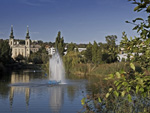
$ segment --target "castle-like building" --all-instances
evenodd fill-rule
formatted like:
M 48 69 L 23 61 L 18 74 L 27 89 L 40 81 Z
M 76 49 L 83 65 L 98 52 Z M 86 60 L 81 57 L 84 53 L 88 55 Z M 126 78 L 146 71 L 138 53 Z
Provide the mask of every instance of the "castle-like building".
M 35 44 L 37 45 L 32 45 L 31 42 L 29 34 L 29 29 L 27 25 L 27 31 L 26 35 L 25 44 L 20 44 L 16 41 L 15 41 L 13 33 L 13 26 L 11 26 L 11 31 L 9 41 L 10 48 L 12 49 L 12 58 L 14 58 L 18 56 L 19 54 L 23 56 L 24 57 L 29 57 L 32 51 L 33 53 L 38 51 L 41 47 L 42 46 Z

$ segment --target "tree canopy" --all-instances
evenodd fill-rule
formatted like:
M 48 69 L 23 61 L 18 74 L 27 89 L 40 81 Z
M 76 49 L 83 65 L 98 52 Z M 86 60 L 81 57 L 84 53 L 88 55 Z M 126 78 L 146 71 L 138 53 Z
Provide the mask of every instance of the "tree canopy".
M 61 56 L 65 55 L 64 54 L 64 50 L 65 46 L 64 43 L 64 39 L 65 38 L 61 37 L 61 32 L 59 31 L 56 38 L 55 43 L 55 47 L 58 51 Z
M 8 41 L 4 40 L 0 40 L 0 62 L 4 64 L 3 65 L 9 64 L 12 60 L 11 55 L 11 51 Z

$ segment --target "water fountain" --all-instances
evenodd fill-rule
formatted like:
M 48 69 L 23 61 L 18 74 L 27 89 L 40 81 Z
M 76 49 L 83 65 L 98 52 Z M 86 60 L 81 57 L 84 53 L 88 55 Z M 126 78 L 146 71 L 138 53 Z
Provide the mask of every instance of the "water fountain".
M 52 55 L 52 58 L 49 59 L 49 78 L 50 76 L 49 81 L 48 83 L 51 84 L 55 84 L 64 83 L 65 81 L 65 72 L 62 60 L 57 50 L 55 53 L 55 54 Z

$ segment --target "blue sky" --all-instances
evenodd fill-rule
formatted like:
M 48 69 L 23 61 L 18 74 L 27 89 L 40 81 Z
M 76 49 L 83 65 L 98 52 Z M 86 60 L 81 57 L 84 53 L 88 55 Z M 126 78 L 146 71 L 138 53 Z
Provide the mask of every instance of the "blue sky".
M 58 31 L 61 31 L 62 35 L 64 38 L 65 42 L 86 43 L 95 41 L 100 42 L 105 42 L 105 36 L 110 35 L 117 35 L 118 39 L 118 43 L 120 42 L 123 30 L 127 33 L 128 37 L 137 35 L 137 33 L 132 30 L 133 26 L 124 22 L 127 20 L 132 20 L 137 17 L 146 16 L 142 13 L 137 13 L 132 10 L 136 6 L 125 0 L 0 0 L 0 38 L 5 39 L 9 39 L 11 24 L 14 28 L 14 35 L 16 39 L 25 39 L 26 32 L 27 28 L 27 25 L 29 25 L 30 36 L 32 40 L 42 40 L 48 42 L 54 42 L 57 35 Z

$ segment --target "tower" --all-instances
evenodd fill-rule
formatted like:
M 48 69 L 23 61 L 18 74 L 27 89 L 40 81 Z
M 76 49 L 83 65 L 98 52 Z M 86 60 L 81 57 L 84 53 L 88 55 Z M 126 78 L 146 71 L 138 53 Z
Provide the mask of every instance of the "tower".
M 27 30 L 25 43 L 26 51 L 26 56 L 29 57 L 30 55 L 30 47 L 31 43 L 29 33 L 29 27 L 27 25 Z
M 10 48 L 11 46 L 11 49 L 14 44 L 14 40 L 13 29 L 13 25 L 11 25 L 11 30 L 9 42 Z

